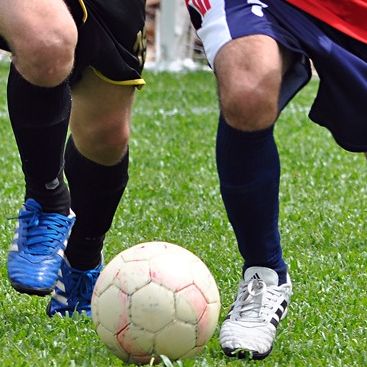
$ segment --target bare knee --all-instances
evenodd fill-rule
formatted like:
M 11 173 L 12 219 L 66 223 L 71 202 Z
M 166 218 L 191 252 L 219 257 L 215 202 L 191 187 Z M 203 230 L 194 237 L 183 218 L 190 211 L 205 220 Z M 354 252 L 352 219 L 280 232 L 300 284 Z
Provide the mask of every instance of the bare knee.
M 66 31 L 61 25 L 46 29 L 41 32 L 34 32 L 31 37 L 19 37 L 19 39 L 13 39 L 13 62 L 23 77 L 33 84 L 44 87 L 53 87 L 61 83 L 68 77 L 72 70 L 73 66 L 75 49 L 77 42 L 77 30 L 74 24 L 70 23 Z
M 220 94 L 220 104 L 222 113 L 228 124 L 237 129 L 245 131 L 253 131 L 265 129 L 274 123 L 278 114 L 278 95 L 277 91 L 271 91 L 264 86 L 259 84 L 251 85 L 245 84 L 240 86 L 231 88 Z
M 126 153 L 128 146 L 130 130 L 128 122 L 122 121 L 115 119 L 116 120 L 111 120 L 103 128 L 99 130 L 95 138 L 96 144 L 97 149 L 94 150 L 94 154 L 96 155 L 96 159 L 100 159 L 104 161 L 104 164 L 109 165 L 115 164 L 121 160 L 122 156 Z
M 215 71 L 217 79 L 221 110 L 228 124 L 243 131 L 252 131 L 264 129 L 272 125 L 276 120 L 278 113 L 278 101 L 282 79 L 288 63 L 277 43 L 267 36 L 249 36 L 234 40 L 225 45 L 218 53 L 215 59 Z
M 73 99 L 73 104 L 70 125 L 75 141 L 80 141 L 77 146 L 86 157 L 100 164 L 110 166 L 118 163 L 126 153 L 127 149 L 130 131 L 131 112 L 134 99 L 134 87 L 130 86 L 120 86 L 105 82 L 101 79 L 89 68 L 83 74 L 81 81 L 73 87 L 72 93 Z
M 85 124 L 79 125 L 74 122 L 72 125 L 72 131 L 74 140 L 79 150 L 84 156 L 93 161 L 102 165 L 111 166 L 116 164 L 120 161 L 127 151 L 129 139 L 130 130 L 128 121 L 121 121 L 121 119 L 113 116 L 105 116 L 102 120 L 101 117 L 95 124 L 91 120 L 89 124 Z

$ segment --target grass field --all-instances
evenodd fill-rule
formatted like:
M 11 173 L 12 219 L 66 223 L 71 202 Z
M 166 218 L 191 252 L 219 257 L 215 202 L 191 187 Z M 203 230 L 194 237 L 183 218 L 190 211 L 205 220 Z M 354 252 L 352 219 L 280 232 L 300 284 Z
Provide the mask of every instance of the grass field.
M 235 366 L 359 366 L 367 366 L 367 258 L 366 235 L 367 163 L 362 155 L 348 153 L 337 147 L 327 131 L 309 122 L 307 112 L 318 85 L 314 81 L 286 108 L 277 125 L 276 132 L 282 164 L 281 203 L 281 230 L 284 254 L 289 264 L 294 287 L 294 294 L 288 317 L 281 323 L 273 352 L 266 360 L 259 362 L 229 360 L 221 351 L 217 339 L 218 330 L 200 357 L 174 365 L 197 367 Z M 233 298 L 241 272 L 241 260 L 237 252 L 233 234 L 227 220 L 219 194 L 214 155 L 217 108 L 213 76 L 206 71 L 186 74 L 145 74 L 148 85 L 138 93 L 132 131 L 130 182 L 106 242 L 105 257 L 107 261 L 120 251 L 136 243 L 158 239 L 180 244 L 201 257 L 215 276 L 221 293 L 223 318 Z M 16 293 L 7 282 L 6 253 L 12 238 L 15 221 L 7 218 L 15 217 L 22 202 L 23 180 L 13 137 L 8 123 L 5 88 L 7 64 L 0 67 L 0 137 L 0 363 L 0 367 L 41 366 L 119 366 L 123 365 L 100 342 L 89 319 L 81 317 L 49 319 L 45 313 L 47 298 L 34 298 Z

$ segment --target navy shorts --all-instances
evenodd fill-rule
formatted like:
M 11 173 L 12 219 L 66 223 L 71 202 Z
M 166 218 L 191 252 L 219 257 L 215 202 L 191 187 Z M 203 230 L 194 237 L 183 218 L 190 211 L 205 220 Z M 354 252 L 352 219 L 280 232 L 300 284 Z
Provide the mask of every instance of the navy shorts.
M 367 44 L 355 40 L 347 36 L 299 10 L 283 0 L 190 0 L 188 6 L 192 22 L 203 43 L 209 64 L 213 66 L 215 56 L 221 47 L 231 40 L 248 35 L 263 34 L 271 37 L 284 47 L 296 54 L 296 61 L 284 78 L 281 92 L 279 109 L 282 109 L 289 101 L 309 80 L 311 76 L 311 71 L 309 59 L 311 59 L 320 77 L 319 88 L 309 113 L 310 119 L 319 124 L 328 128 L 333 135 L 338 144 L 347 150 L 356 152 L 367 151 Z

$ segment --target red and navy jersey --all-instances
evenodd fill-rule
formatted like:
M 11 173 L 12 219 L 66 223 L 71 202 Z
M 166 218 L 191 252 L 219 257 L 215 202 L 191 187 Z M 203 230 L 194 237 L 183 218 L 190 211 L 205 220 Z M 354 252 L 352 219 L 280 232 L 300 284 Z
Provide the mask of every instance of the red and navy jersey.
M 288 2 L 309 14 L 338 30 L 362 42 L 367 43 L 367 0 L 287 0 Z

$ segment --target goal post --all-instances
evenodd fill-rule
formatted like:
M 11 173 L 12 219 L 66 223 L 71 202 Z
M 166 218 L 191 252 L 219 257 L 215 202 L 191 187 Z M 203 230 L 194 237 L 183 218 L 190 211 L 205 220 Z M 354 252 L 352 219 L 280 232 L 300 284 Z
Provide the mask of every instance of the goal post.
M 155 62 L 155 68 L 159 70 L 170 70 L 182 67 L 186 64 L 193 63 L 193 56 L 195 45 L 195 34 L 192 28 L 188 13 L 185 4 L 184 0 L 160 0 L 160 6 L 156 15 Z

